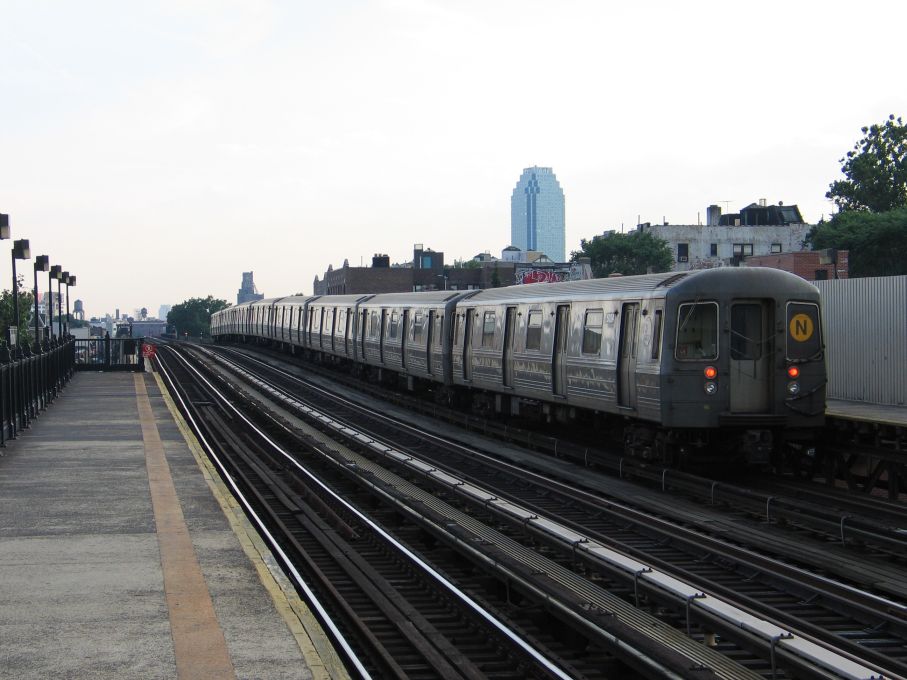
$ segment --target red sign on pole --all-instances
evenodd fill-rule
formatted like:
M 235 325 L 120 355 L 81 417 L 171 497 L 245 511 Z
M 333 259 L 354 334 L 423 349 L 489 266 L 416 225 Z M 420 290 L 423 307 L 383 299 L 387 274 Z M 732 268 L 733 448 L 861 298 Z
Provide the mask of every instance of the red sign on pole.
M 152 359 L 156 356 L 156 345 L 147 343 L 142 345 L 142 357 Z

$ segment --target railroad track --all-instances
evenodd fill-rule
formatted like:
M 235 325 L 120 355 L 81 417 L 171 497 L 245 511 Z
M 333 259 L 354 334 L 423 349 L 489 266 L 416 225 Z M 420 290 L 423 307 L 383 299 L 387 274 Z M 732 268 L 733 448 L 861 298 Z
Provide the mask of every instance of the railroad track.
M 649 573 L 655 581 L 673 564 L 673 574 L 710 584 L 710 593 L 721 592 L 728 602 L 736 593 L 745 592 L 748 596 L 735 598 L 744 605 L 732 614 L 733 626 L 697 611 L 692 614 L 699 638 L 710 642 L 711 631 L 722 630 L 729 639 L 736 636 L 743 646 L 758 645 L 757 635 L 751 631 L 741 636 L 739 630 L 749 618 L 765 614 L 764 600 L 775 600 L 774 619 L 787 628 L 770 628 L 786 636 L 795 623 L 799 624 L 798 640 L 812 645 L 815 639 L 827 646 L 836 646 L 842 655 L 835 663 L 845 664 L 867 659 L 878 668 L 888 668 L 895 676 L 904 670 L 903 611 L 896 603 L 858 594 L 855 589 L 841 588 L 836 594 L 827 579 L 815 579 L 807 586 L 808 574 L 791 570 L 782 577 L 786 564 L 753 561 L 757 556 L 741 554 L 715 543 L 704 546 L 700 535 L 677 536 L 676 530 L 662 527 L 655 532 L 646 517 L 637 519 L 632 539 L 628 527 L 628 511 L 608 520 L 611 524 L 603 524 L 603 514 L 614 511 L 613 503 L 603 506 L 587 494 L 585 498 L 564 488 L 555 491 L 550 480 L 532 482 L 512 472 L 503 472 L 484 463 L 486 471 L 467 470 L 476 452 L 460 453 L 456 459 L 450 445 L 442 451 L 436 438 L 425 445 L 425 436 L 409 432 L 404 437 L 411 447 L 419 447 L 418 455 L 437 470 L 446 461 L 467 478 L 466 484 L 488 483 L 488 475 L 492 475 L 497 495 L 474 493 L 472 512 L 489 512 L 488 523 L 500 527 L 509 520 L 514 538 L 527 533 L 527 517 L 573 515 L 556 528 L 546 532 L 538 529 L 538 521 L 532 527 L 532 538 L 536 543 L 544 541 L 548 551 L 561 551 L 560 561 L 577 561 L 577 555 L 583 552 L 583 569 L 598 569 L 598 579 L 606 573 L 610 588 L 627 596 L 628 587 L 636 600 L 642 595 L 648 607 L 676 606 L 680 591 L 668 594 L 647 582 Z M 816 669 L 806 669 L 796 654 L 784 649 L 779 639 L 769 640 L 769 652 L 784 659 L 799 675 L 813 673 Z M 579 543 L 620 548 L 622 555 L 605 565 L 587 556 L 596 552 L 579 547 Z M 633 573 L 631 583 L 616 563 L 624 559 L 649 561 L 642 566 L 645 571 Z M 360 435 L 376 442 L 376 431 L 361 434 L 366 416 L 360 411 L 350 418 Z M 694 589 L 693 597 L 686 601 L 687 628 L 691 631 L 691 605 L 704 598 L 704 589 Z M 492 500 L 505 497 L 504 506 L 519 500 L 522 509 L 505 508 L 502 512 Z M 500 480 L 507 475 L 512 476 L 509 485 L 535 489 L 520 495 Z M 772 572 L 771 584 L 757 578 L 753 587 L 753 575 L 760 572 Z M 449 481 L 441 481 L 441 490 L 449 496 L 451 490 Z M 432 459 L 425 449 L 440 451 L 441 459 Z M 885 653 L 875 653 L 871 647 L 881 645 L 887 648 Z M 275 391 L 254 376 L 260 389 Z M 808 618 L 824 621 L 825 630 L 815 623 L 808 623 Z M 340 407 L 335 402 L 331 407 L 333 421 Z M 807 607 L 803 605 L 803 597 L 815 598 Z M 878 626 L 884 626 L 890 632 L 880 636 Z M 715 568 L 721 565 L 724 576 L 718 576 Z M 648 542 L 648 546 L 633 545 L 634 541 Z M 895 609 L 895 613 L 886 616 L 886 607 Z M 278 399 L 298 400 L 285 394 Z M 321 401 L 329 397 L 323 394 L 316 398 Z M 349 423 L 339 426 L 352 431 Z M 492 508 L 498 513 L 494 518 L 490 515 Z M 669 543 L 672 553 L 664 554 Z M 668 531 L 676 534 L 668 540 Z M 746 569 L 745 580 L 739 576 Z M 390 448 L 386 442 L 378 447 Z M 400 447 L 398 434 L 395 446 Z M 825 649 L 822 654 L 834 654 Z
M 673 469 L 654 466 L 623 457 L 621 453 L 579 445 L 563 439 L 479 418 L 381 387 L 365 383 L 338 372 L 327 370 L 309 362 L 305 366 L 306 375 L 316 374 L 382 401 L 387 401 L 471 432 L 505 441 L 559 458 L 608 471 L 623 479 L 628 479 L 671 493 L 682 492 L 686 497 L 711 506 L 719 506 L 738 511 L 742 516 L 776 524 L 791 531 L 791 541 L 803 540 L 798 534 L 809 534 L 835 542 L 861 556 L 869 549 L 907 560 L 907 504 L 840 490 L 837 503 L 827 503 L 824 498 L 836 491 L 819 484 L 795 483 L 782 478 L 757 476 L 761 485 L 758 489 Z M 253 353 L 260 360 L 287 366 L 287 355 L 267 351 Z M 243 348 L 232 350 L 243 354 L 250 350 Z M 767 544 L 759 549 L 772 549 Z
M 456 597 L 459 590 L 442 577 L 429 573 L 409 551 L 307 471 L 299 459 L 312 458 L 313 449 L 292 455 L 232 406 L 231 400 L 173 350 L 164 349 L 158 356 L 159 368 L 205 448 L 322 623 L 356 675 L 363 677 L 447 677 L 456 678 L 569 677 L 583 673 L 568 673 L 523 642 L 521 633 L 483 616 L 481 604 Z
M 436 404 L 428 400 L 367 383 L 339 371 L 326 368 L 314 362 L 306 362 L 305 370 L 380 399 L 459 427 L 520 446 L 612 472 L 621 478 L 630 478 L 664 490 L 679 491 L 704 503 L 726 505 L 750 516 L 784 524 L 791 528 L 839 541 L 861 553 L 868 547 L 907 558 L 907 526 L 904 519 L 907 515 L 907 503 L 878 499 L 863 493 L 841 492 L 838 504 L 827 504 L 821 498 L 830 491 L 825 483 L 799 484 L 800 493 L 787 494 L 793 487 L 782 478 L 775 482 L 767 481 L 756 491 L 750 484 L 746 487 L 726 479 L 718 479 L 649 464 L 625 457 L 618 444 L 612 447 L 577 443 L 567 436 L 552 436 L 544 433 L 478 417 Z M 255 353 L 282 363 L 289 361 L 287 355 L 260 347 Z M 813 487 L 811 492 L 805 490 L 808 485 Z

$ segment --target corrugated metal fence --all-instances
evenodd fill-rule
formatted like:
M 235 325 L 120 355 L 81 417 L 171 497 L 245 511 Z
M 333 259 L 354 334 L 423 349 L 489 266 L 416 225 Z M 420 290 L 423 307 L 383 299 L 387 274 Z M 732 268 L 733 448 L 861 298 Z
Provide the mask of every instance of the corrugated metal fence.
M 828 398 L 842 399 L 892 405 L 904 405 L 907 401 L 907 276 L 884 277 L 817 281 L 822 298 L 826 333 L 827 359 L 829 375 Z

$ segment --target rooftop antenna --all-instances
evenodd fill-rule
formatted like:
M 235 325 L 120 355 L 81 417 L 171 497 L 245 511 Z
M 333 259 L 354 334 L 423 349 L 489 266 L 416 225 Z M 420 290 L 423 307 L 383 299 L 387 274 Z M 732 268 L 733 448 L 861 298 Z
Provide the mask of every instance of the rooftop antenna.
M 725 214 L 729 212 L 729 206 L 730 202 L 734 202 L 731 200 L 722 200 L 716 202 L 725 204 Z

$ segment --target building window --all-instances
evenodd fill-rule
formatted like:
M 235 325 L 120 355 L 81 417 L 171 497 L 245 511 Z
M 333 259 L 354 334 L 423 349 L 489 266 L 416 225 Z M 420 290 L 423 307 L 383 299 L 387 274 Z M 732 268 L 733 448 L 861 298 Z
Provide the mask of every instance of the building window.
M 583 336 L 582 353 L 587 354 L 598 355 L 601 347 L 603 314 L 603 310 L 588 310 L 585 315 L 585 320 Z
M 540 346 L 542 317 L 542 312 L 539 310 L 529 312 L 527 324 L 526 350 L 539 350 Z
M 677 246 L 677 262 L 687 262 L 689 258 L 689 244 L 685 243 L 679 243 Z
M 827 269 L 816 269 L 815 272 L 815 279 L 813 279 L 817 281 L 824 280 L 828 280 L 828 273 Z
M 782 244 L 780 243 L 773 243 L 771 246 L 771 253 L 773 254 L 777 254 L 782 252 Z
M 495 312 L 484 312 L 481 347 L 492 348 L 493 344 L 495 328 Z
M 753 244 L 749 243 L 750 244 L 733 244 L 733 253 L 734 257 L 744 257 L 753 255 Z
M 717 257 L 718 255 L 718 244 L 716 243 L 711 243 L 710 246 L 710 257 Z

